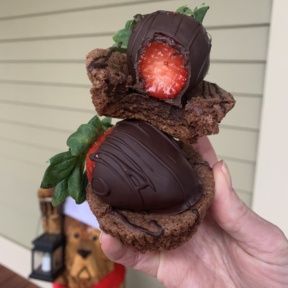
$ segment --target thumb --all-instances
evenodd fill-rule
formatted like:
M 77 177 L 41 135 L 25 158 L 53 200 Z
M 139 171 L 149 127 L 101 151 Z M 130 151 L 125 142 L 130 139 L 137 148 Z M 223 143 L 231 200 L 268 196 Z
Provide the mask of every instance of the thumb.
M 215 164 L 213 168 L 215 183 L 215 198 L 212 207 L 212 211 L 214 218 L 220 227 L 233 238 L 238 241 L 242 248 L 250 248 L 254 251 L 267 251 L 273 247 L 275 248 L 275 243 L 284 242 L 285 237 L 279 228 L 265 220 L 248 208 L 240 199 L 232 187 L 231 179 L 228 168 L 224 162 L 220 161 Z
M 152 276 L 156 277 L 158 270 L 160 262 L 160 255 L 156 253 L 147 253 L 143 254 L 131 248 L 125 246 L 117 239 L 101 231 L 100 238 L 101 247 L 104 253 L 111 261 L 119 263 L 123 265 L 149 274 Z

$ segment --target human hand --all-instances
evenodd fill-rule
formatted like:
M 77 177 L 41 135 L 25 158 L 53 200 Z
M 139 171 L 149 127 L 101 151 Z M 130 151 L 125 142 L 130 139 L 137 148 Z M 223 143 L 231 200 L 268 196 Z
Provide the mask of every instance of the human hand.
M 212 166 L 215 180 L 215 199 L 204 221 L 199 227 L 195 235 L 186 243 L 174 250 L 157 253 L 148 253 L 142 254 L 130 248 L 125 247 L 116 239 L 102 232 L 100 239 L 103 251 L 111 260 L 147 273 L 155 277 L 167 287 L 171 288 L 222 287 L 243 287 L 247 288 L 268 287 L 266 288 L 288 287 L 288 242 L 282 231 L 253 212 L 241 201 L 233 189 L 229 171 L 223 161 L 218 162 L 214 151 L 208 139 L 204 137 L 198 141 L 195 147 L 206 161 Z

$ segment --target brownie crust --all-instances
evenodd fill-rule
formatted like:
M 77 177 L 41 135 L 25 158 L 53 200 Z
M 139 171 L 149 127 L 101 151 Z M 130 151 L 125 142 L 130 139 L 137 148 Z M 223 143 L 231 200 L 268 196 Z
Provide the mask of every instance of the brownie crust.
M 213 83 L 202 81 L 193 91 L 189 92 L 187 103 L 182 107 L 177 107 L 168 103 L 149 96 L 138 88 L 128 70 L 127 61 L 127 57 L 126 53 L 111 49 L 95 49 L 88 54 L 86 61 L 88 76 L 92 84 L 91 92 L 92 96 L 92 101 L 98 114 L 123 119 L 136 119 L 146 121 L 166 133 L 187 143 L 194 143 L 200 137 L 206 135 L 215 134 L 219 132 L 219 124 L 226 114 L 233 108 L 235 101 L 232 95 Z
M 183 145 L 183 149 L 188 156 L 189 162 L 194 166 L 203 188 L 203 194 L 198 202 L 188 210 L 178 214 L 174 214 L 138 213 L 126 210 L 117 210 L 102 201 L 94 194 L 90 185 L 87 188 L 87 201 L 92 211 L 98 219 L 102 230 L 119 239 L 126 246 L 130 246 L 143 253 L 147 251 L 157 251 L 173 249 L 179 246 L 190 238 L 197 229 L 198 226 L 202 221 L 213 200 L 214 194 L 214 182 L 213 173 L 207 162 L 203 160 L 199 154 L 189 145 Z

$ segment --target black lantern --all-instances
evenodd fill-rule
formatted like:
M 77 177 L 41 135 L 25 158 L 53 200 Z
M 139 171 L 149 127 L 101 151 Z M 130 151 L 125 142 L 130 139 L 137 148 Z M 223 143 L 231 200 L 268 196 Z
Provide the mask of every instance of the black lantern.
M 65 240 L 63 234 L 53 234 L 45 233 L 37 238 L 33 241 L 32 258 L 32 272 L 30 275 L 31 278 L 52 282 L 64 269 L 64 258 Z

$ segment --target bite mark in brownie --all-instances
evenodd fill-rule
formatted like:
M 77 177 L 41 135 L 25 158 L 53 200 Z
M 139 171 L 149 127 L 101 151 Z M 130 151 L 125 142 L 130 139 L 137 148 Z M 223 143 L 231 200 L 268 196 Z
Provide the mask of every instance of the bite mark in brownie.
M 91 92 L 92 96 L 92 101 L 98 114 L 123 119 L 137 119 L 146 121 L 166 133 L 187 143 L 193 143 L 200 137 L 205 135 L 216 134 L 219 130 L 219 124 L 226 114 L 233 108 L 235 101 L 232 95 L 217 85 L 203 80 L 188 96 L 188 100 L 183 107 L 177 107 L 165 102 L 149 96 L 138 88 L 128 71 L 127 60 L 127 54 L 116 50 L 112 49 L 95 49 L 88 54 L 86 61 L 88 76 L 92 84 Z

